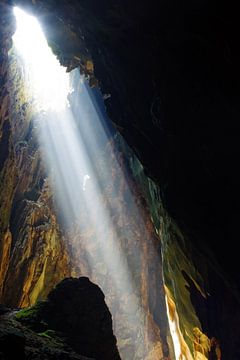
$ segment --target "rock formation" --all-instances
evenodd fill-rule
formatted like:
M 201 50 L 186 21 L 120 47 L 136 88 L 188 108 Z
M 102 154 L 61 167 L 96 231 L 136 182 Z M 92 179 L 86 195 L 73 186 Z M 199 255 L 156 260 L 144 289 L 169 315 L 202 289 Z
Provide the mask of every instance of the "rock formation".
M 99 287 L 90 282 L 88 278 L 68 278 L 59 283 L 55 289 L 49 294 L 46 301 L 38 303 L 31 308 L 13 313 L 5 311 L 5 315 L 0 318 L 1 322 L 0 329 L 0 358 L 6 360 L 13 360 L 15 355 L 20 359 L 91 359 L 99 359 L 120 360 L 116 344 L 116 339 L 113 334 L 111 315 L 104 300 L 104 296 Z

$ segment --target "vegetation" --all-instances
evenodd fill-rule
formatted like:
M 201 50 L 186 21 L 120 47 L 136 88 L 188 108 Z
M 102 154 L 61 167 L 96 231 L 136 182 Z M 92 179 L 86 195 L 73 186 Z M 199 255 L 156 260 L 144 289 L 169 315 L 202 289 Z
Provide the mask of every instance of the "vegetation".
M 44 322 L 43 317 L 43 310 L 46 303 L 46 301 L 38 301 L 34 306 L 20 310 L 15 316 L 16 320 L 17 320 L 26 325 L 35 331 L 40 332 L 45 332 L 47 328 L 47 324 Z
M 54 330 L 49 329 L 44 332 L 37 334 L 40 336 L 44 337 L 49 338 L 51 339 L 56 337 L 56 334 Z

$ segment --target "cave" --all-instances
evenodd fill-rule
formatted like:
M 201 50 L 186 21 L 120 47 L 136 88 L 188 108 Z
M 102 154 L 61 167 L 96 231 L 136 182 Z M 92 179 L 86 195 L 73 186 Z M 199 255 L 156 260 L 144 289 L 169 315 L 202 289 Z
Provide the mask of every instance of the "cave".
M 240 75 L 239 20 L 235 2 L 198 1 L 128 0 L 14 0 L 0 0 L 0 360 L 26 359 L 166 360 L 240 360 L 240 297 L 237 242 L 240 192 L 240 177 L 237 170 L 239 158 Z

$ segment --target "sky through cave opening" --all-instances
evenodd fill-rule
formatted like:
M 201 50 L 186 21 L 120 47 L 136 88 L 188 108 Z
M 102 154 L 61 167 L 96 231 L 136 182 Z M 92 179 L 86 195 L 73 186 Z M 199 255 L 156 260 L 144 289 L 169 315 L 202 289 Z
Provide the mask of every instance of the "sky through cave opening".
M 132 333 L 133 343 L 128 345 L 135 357 L 122 354 L 123 359 L 163 359 L 165 355 L 161 345 L 159 327 L 166 319 L 167 314 L 162 314 L 164 320 L 159 319 L 158 306 L 164 304 L 158 299 L 153 301 L 160 303 L 154 304 L 150 297 L 147 280 L 156 276 L 154 293 L 159 297 L 164 284 L 157 280 L 163 278 L 156 235 L 151 220 L 147 215 L 144 206 L 138 199 L 138 195 L 124 162 L 124 156 L 115 149 L 114 136 L 115 132 L 106 118 L 100 93 L 89 88 L 88 84 L 76 68 L 69 74 L 60 64 L 49 47 L 38 21 L 18 8 L 14 8 L 17 25 L 17 30 L 13 37 L 14 44 L 23 64 L 22 71 L 25 83 L 31 95 L 35 109 L 35 125 L 38 130 L 38 140 L 50 179 L 53 193 L 61 219 L 66 229 L 65 238 L 71 250 L 72 262 L 76 264 L 75 275 L 87 275 L 100 286 L 106 295 L 107 302 L 113 315 L 114 329 L 120 350 L 127 332 Z M 176 358 L 180 349 L 176 347 Z M 130 253 L 129 248 L 135 250 Z M 131 240 L 135 245 L 130 245 Z

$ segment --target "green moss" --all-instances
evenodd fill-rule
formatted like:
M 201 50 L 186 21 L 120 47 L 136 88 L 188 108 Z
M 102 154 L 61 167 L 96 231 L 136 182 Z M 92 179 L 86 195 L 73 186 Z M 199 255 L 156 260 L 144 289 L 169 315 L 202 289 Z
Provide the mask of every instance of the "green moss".
M 44 316 L 45 306 L 47 301 L 38 301 L 34 306 L 20 310 L 15 316 L 16 321 L 17 320 L 34 331 L 38 333 L 44 332 L 48 329 L 48 325 L 44 320 Z
M 38 301 L 34 306 L 20 310 L 15 316 L 16 319 L 20 321 L 31 321 L 29 322 L 38 321 L 40 318 L 41 310 L 42 310 L 46 302 L 44 301 Z
M 44 332 L 37 334 L 40 336 L 52 339 L 56 337 L 56 334 L 54 330 L 49 329 Z

